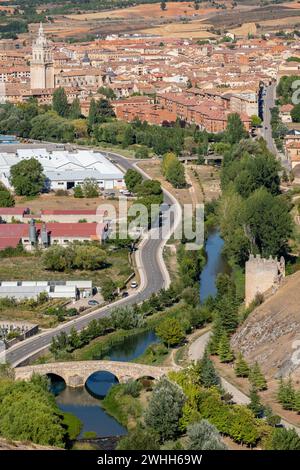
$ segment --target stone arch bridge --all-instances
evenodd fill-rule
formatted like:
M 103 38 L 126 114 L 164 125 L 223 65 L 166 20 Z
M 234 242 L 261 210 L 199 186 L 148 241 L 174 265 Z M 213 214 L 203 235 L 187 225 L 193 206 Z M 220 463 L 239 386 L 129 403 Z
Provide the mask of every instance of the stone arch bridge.
M 154 379 L 158 379 L 163 376 L 168 374 L 172 370 L 176 370 L 178 367 L 159 367 L 146 365 L 142 364 L 99 360 L 101 361 L 86 361 L 70 362 L 52 363 L 19 367 L 15 368 L 15 380 L 29 380 L 33 374 L 38 374 L 42 375 L 53 374 L 57 375 L 64 379 L 67 385 L 71 387 L 79 387 L 84 386 L 88 378 L 95 372 L 110 372 L 116 376 L 120 383 L 125 382 L 131 379 L 136 380 L 143 377 L 150 377 Z

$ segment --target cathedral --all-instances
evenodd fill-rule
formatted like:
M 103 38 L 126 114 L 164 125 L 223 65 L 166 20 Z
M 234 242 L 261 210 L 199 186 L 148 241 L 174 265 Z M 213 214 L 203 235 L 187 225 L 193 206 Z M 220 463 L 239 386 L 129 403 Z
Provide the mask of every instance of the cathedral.
M 40 89 L 54 89 L 54 68 L 52 54 L 52 49 L 44 34 L 43 26 L 40 24 L 38 35 L 37 39 L 33 42 L 32 49 L 32 58 L 30 64 L 30 84 L 31 90 Z

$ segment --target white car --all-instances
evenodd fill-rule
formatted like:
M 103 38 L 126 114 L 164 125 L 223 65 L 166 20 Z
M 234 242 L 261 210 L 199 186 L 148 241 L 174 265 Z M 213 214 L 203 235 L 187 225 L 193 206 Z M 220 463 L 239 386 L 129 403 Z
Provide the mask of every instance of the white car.
M 134 289 L 138 287 L 138 283 L 136 281 L 132 281 L 130 285 L 130 287 Z

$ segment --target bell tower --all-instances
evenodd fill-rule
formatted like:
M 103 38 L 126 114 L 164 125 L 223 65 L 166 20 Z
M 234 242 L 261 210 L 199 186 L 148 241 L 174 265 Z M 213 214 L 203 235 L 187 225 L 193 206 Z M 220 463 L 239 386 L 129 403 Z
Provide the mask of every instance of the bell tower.
M 37 89 L 54 88 L 54 71 L 52 54 L 52 50 L 50 45 L 45 36 L 42 23 L 40 25 L 38 35 L 32 46 L 32 58 L 30 63 L 31 87 L 32 90 Z

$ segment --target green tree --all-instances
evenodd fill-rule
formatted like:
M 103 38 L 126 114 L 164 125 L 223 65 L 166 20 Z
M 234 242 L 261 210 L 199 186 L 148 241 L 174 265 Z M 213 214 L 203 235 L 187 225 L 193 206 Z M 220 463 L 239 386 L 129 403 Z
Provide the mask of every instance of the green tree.
M 184 337 L 184 333 L 182 327 L 180 323 L 177 319 L 173 318 L 167 318 L 161 322 L 156 328 L 156 333 L 163 341 L 168 347 L 168 348 L 176 345 L 180 343 Z
M 81 185 L 76 185 L 74 188 L 74 197 L 77 198 L 84 198 L 84 196 Z
M 221 338 L 224 333 L 224 329 L 223 329 L 221 320 L 219 316 L 216 316 L 216 317 L 213 323 L 212 332 L 209 343 L 209 350 L 211 354 L 216 354 L 218 353 L 218 349 Z
M 260 413 L 262 412 L 264 408 L 261 402 L 259 395 L 255 386 L 252 386 L 250 390 L 250 403 L 247 405 L 250 410 L 252 411 L 255 416 L 255 417 L 259 417 Z
M 300 450 L 300 438 L 295 430 L 295 429 L 276 428 L 273 432 L 270 439 L 268 440 L 267 447 L 266 445 L 267 450 Z
M 66 93 L 64 87 L 60 87 L 54 90 L 53 97 L 52 105 L 54 112 L 55 110 L 57 114 L 62 117 L 68 117 L 69 113 L 69 106 Z
M 298 123 L 300 122 L 300 104 L 296 104 L 292 110 L 291 113 L 292 121 Z
M 225 331 L 221 336 L 218 348 L 218 355 L 220 359 L 221 362 L 230 362 L 234 359 L 234 355 L 230 347 L 230 343 L 228 335 Z
M 133 451 L 141 450 L 145 451 L 146 450 L 159 450 L 160 448 L 159 441 L 159 437 L 153 429 L 145 428 L 139 425 L 131 430 L 130 430 L 128 434 L 120 439 L 117 445 L 117 450 L 135 450 Z
M 259 251 L 263 257 L 278 256 L 286 251 L 288 242 L 292 229 L 292 224 L 288 206 L 286 201 L 280 196 L 276 197 L 271 195 L 264 187 L 257 190 L 247 199 L 244 214 L 244 223 L 247 230 L 252 241 L 252 251 Z
M 116 295 L 117 286 L 115 282 L 111 279 L 107 279 L 109 278 L 102 280 L 101 291 L 101 293 L 105 301 L 113 301 Z
M 86 178 L 81 186 L 82 188 L 83 193 L 86 198 L 94 198 L 99 196 L 99 188 L 98 184 L 96 180 L 92 178 Z
M 239 352 L 235 364 L 235 373 L 237 377 L 248 377 L 249 375 L 249 367 L 241 352 Z
M 240 117 L 238 113 L 233 113 L 228 116 L 228 118 L 226 132 L 227 141 L 231 144 L 235 144 L 239 142 L 244 138 L 247 137 L 247 133 L 242 122 Z
M 126 173 L 124 179 L 127 189 L 132 192 L 135 192 L 136 187 L 142 183 L 143 179 L 141 174 L 137 171 L 133 169 L 129 169 Z
M 234 409 L 234 413 L 231 415 L 229 427 L 230 431 L 230 436 L 237 442 L 243 443 L 250 446 L 255 446 L 259 438 L 259 432 L 256 420 L 251 410 L 246 407 L 242 405 L 235 405 Z
M 136 149 L 135 154 L 135 158 L 138 159 L 144 159 L 149 158 L 149 149 L 145 146 L 140 146 Z
M 291 377 L 289 377 L 286 381 L 282 378 L 280 378 L 279 389 L 278 387 L 277 395 L 277 399 L 284 409 L 291 410 L 295 409 L 295 402 L 296 394 L 294 386 Z
M 257 361 L 256 361 L 252 367 L 250 368 L 249 375 L 249 380 L 252 385 L 258 390 L 260 391 L 268 389 L 267 388 L 267 383 L 265 378 L 263 374 Z
M 41 163 L 34 158 L 27 160 L 22 160 L 18 163 L 12 166 L 10 170 L 10 181 L 13 186 L 15 191 L 17 195 L 24 196 L 34 196 L 41 192 L 44 186 L 45 182 L 45 177 Z
M 221 382 L 220 378 L 215 369 L 213 363 L 209 357 L 208 350 L 206 349 L 204 354 L 202 358 L 198 364 L 197 363 L 197 368 L 199 371 L 199 378 L 201 385 L 207 388 L 214 386 L 219 386 Z
M 98 93 L 102 94 L 103 95 L 108 99 L 116 99 L 116 95 L 112 88 L 102 86 L 98 89 Z
M 146 425 L 155 430 L 159 435 L 162 442 L 168 439 L 174 439 L 179 431 L 179 421 L 182 415 L 182 408 L 186 399 L 182 391 L 179 386 L 171 382 L 165 378 L 162 378 L 157 384 L 154 389 L 147 409 L 145 413 L 145 421 Z
M 261 125 L 262 121 L 260 117 L 256 115 L 252 115 L 251 118 L 251 126 L 253 127 L 257 127 Z
M 88 126 L 90 130 L 94 127 L 93 126 L 97 123 L 97 109 L 96 102 L 94 98 L 92 98 L 90 102 L 89 112 L 88 117 Z
M 72 268 L 84 270 L 89 270 L 93 271 L 98 270 L 104 268 L 107 262 L 107 258 L 106 253 L 99 245 L 78 245 L 73 247 L 75 254 L 74 258 L 72 261 Z
M 128 308 L 121 307 L 113 310 L 111 316 L 111 320 L 112 326 L 116 329 L 120 329 L 129 330 L 143 326 L 143 318 L 141 314 L 133 308 L 128 307 Z
M 216 427 L 204 419 L 187 427 L 187 433 L 188 440 L 186 450 L 222 450 L 226 450 L 227 448 L 221 440 L 221 437 Z
M 28 441 L 33 442 L 38 444 L 64 447 L 67 435 L 63 425 L 62 416 L 55 402 L 54 396 L 47 390 L 47 382 L 37 377 L 33 377 L 30 382 L 20 381 L 15 382 L 8 380 L 0 383 L 0 422 L 1 436 L 9 440 Z
M 72 119 L 79 119 L 82 115 L 81 111 L 81 107 L 80 103 L 79 98 L 75 98 L 72 103 L 69 110 L 69 117 Z
M 15 205 L 15 201 L 12 195 L 9 190 L 6 189 L 5 186 L 0 183 L 0 207 L 12 207 Z
M 70 350 L 72 351 L 81 347 L 81 342 L 80 337 L 75 327 L 72 327 L 70 331 L 70 334 L 68 338 L 68 345 L 70 345 Z

